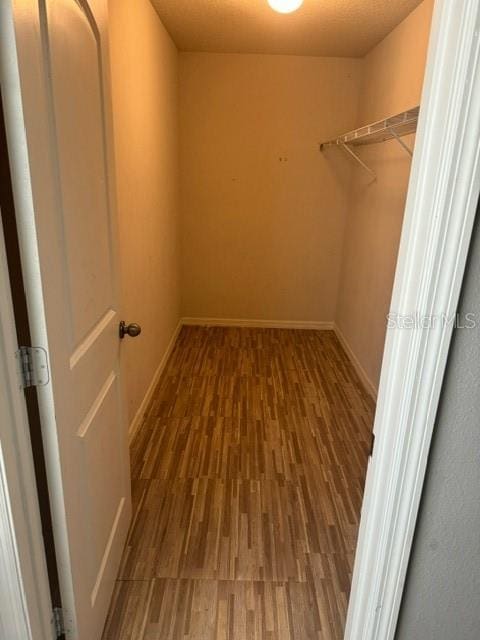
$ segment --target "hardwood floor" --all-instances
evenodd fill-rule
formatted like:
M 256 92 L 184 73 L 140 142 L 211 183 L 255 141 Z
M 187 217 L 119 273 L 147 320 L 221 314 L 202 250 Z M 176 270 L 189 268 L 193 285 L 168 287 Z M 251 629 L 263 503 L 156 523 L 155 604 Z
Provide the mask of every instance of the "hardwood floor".
M 134 515 L 102 640 L 342 640 L 374 408 L 333 331 L 184 327 L 131 450 L 132 484 Z

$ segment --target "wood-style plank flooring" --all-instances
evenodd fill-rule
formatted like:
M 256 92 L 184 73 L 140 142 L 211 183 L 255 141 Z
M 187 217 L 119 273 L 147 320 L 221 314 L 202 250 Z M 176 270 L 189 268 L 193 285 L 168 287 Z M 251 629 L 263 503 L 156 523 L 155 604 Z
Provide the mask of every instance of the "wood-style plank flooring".
M 333 331 L 184 327 L 131 449 L 132 485 L 134 515 L 102 640 L 342 640 L 374 408 Z

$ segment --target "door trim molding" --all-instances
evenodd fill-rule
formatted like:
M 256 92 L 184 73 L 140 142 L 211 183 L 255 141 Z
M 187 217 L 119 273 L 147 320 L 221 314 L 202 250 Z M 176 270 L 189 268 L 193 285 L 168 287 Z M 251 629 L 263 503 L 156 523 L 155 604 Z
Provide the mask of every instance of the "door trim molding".
M 431 317 L 455 317 L 480 189 L 480 67 L 480 3 L 476 0 L 437 0 L 434 13 L 420 117 L 391 306 L 391 311 L 402 316 Z M 345 636 L 345 640 L 393 640 L 398 618 L 435 420 L 453 327 L 451 323 L 438 321 L 432 329 L 388 328 L 374 428 L 376 437 L 375 452 L 369 464 Z
M 0 630 L 2 637 L 19 638 L 33 640 L 28 612 L 25 602 L 25 596 L 21 572 L 18 561 L 18 551 L 16 543 L 16 531 L 10 507 L 8 484 L 3 453 L 0 448 L 0 537 L 2 541 L 0 548 L 0 571 L 3 579 L 0 585 Z
M 52 608 L 46 562 L 44 551 L 38 499 L 35 489 L 35 480 L 25 400 L 19 384 L 14 354 L 17 348 L 15 325 L 8 278 L 8 270 L 1 222 L 0 225 L 0 541 L 0 617 L 0 636 L 14 640 L 52 640 Z
M 26 404 L 24 394 L 20 391 L 14 355 L 18 346 L 2 224 L 0 224 L 0 504 L 0 564 L 0 629 L 0 636 L 18 640 L 51 640 L 53 633 L 52 605 L 37 492 Z M 0 2 L 0 81 L 2 85 L 2 100 L 12 102 L 10 94 L 15 92 L 17 62 L 14 30 L 10 2 Z M 17 104 L 9 104 L 10 110 L 15 113 Z M 5 125 L 8 129 L 8 124 L 5 113 Z

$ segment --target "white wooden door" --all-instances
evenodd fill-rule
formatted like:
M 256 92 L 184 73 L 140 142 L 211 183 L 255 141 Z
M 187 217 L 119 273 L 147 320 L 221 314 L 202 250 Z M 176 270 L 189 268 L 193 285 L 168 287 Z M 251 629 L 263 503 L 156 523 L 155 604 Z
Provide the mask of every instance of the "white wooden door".
M 119 320 L 116 254 L 115 209 L 108 70 L 107 9 L 105 0 L 14 0 L 12 4 L 26 141 L 31 207 L 29 212 L 25 185 L 18 185 L 18 172 L 23 170 L 13 162 L 22 250 L 32 331 L 35 342 L 49 350 L 51 382 L 39 392 L 67 638 L 94 640 L 100 639 L 129 523 L 131 508 L 127 441 L 122 408 L 122 391 L 119 376 Z

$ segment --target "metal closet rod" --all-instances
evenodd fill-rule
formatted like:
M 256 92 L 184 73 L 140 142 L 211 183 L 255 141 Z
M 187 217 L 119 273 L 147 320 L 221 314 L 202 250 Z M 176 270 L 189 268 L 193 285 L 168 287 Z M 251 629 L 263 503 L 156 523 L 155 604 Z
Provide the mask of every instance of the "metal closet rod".
M 395 139 L 408 154 L 411 158 L 413 154 L 412 149 L 400 138 L 416 132 L 420 107 L 418 106 L 400 113 L 396 115 L 356 129 L 334 139 L 326 142 L 320 143 L 320 151 L 332 146 L 340 147 L 351 157 L 365 170 L 376 179 L 376 174 L 358 155 L 352 147 L 378 143 L 393 139 Z

